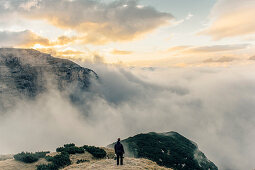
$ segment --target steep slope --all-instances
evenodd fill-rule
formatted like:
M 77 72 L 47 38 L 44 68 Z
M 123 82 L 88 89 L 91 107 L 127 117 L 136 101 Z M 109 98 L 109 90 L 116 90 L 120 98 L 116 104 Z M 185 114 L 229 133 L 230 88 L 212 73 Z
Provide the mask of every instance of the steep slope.
M 39 94 L 45 91 L 49 88 L 55 88 L 61 91 L 68 90 L 71 99 L 75 102 L 78 91 L 86 90 L 90 83 L 90 76 L 97 77 L 97 76 L 91 69 L 84 68 L 73 62 L 65 59 L 61 59 L 52 57 L 51 55 L 45 54 L 35 50 L 29 49 L 0 48 L 0 107 L 7 108 L 10 102 L 12 106 L 12 101 L 7 101 L 10 100 L 18 98 L 16 97 L 25 98 L 34 98 Z
M 206 157 L 198 148 L 196 144 L 183 136 L 175 132 L 161 133 L 157 133 L 151 132 L 153 133 L 141 134 L 137 135 L 133 137 L 128 138 L 122 141 L 125 149 L 127 151 L 126 156 L 132 156 L 138 158 L 146 158 L 156 162 L 159 165 L 164 166 L 178 170 L 217 170 L 218 168 L 210 161 Z M 112 148 L 114 144 L 108 146 Z

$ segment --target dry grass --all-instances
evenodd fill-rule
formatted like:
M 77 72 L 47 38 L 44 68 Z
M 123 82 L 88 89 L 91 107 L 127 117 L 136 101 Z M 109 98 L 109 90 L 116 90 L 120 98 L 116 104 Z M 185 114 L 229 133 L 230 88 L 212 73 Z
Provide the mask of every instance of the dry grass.
M 114 156 L 114 151 L 111 149 L 107 148 L 103 148 L 107 153 L 106 159 L 95 159 L 90 153 L 86 152 L 83 154 L 78 154 L 70 155 L 70 157 L 72 164 L 69 166 L 64 168 L 63 170 L 108 170 L 112 169 L 129 170 L 145 170 L 143 169 L 152 170 L 171 170 L 171 169 L 158 166 L 156 163 L 146 159 L 124 158 L 124 165 L 122 166 L 117 166 L 116 164 L 116 160 L 112 159 L 116 156 Z M 46 164 L 48 163 L 44 158 L 39 160 L 38 162 L 30 164 L 28 164 L 14 160 L 12 155 L 6 155 L 4 156 L 0 156 L 0 161 L 0 170 L 34 170 L 36 169 L 36 165 L 42 164 Z M 77 160 L 87 160 L 87 162 L 85 162 L 77 164 Z M 53 152 L 49 154 L 46 155 L 54 156 L 59 153 Z
M 29 164 L 17 161 L 13 159 L 6 159 L 8 160 L 0 161 L 0 170 L 34 170 L 36 167 L 36 165 L 47 163 L 48 162 L 44 159 L 41 159 L 38 161 L 34 163 Z
M 66 170 L 82 170 L 80 169 L 89 170 L 110 170 L 108 169 L 117 170 L 145 170 L 171 170 L 170 168 L 166 168 L 158 166 L 156 163 L 146 159 L 125 158 L 124 159 L 124 165 L 122 166 L 118 166 L 116 165 L 116 161 L 112 159 L 104 159 L 88 163 L 74 164 L 63 169 Z
M 126 170 L 145 170 L 143 169 L 152 170 L 172 170 L 169 168 L 161 167 L 156 164 L 156 163 L 146 159 L 125 158 L 124 159 L 124 165 L 122 166 L 117 166 L 116 164 L 116 160 L 112 159 L 115 157 L 114 150 L 112 149 L 107 148 L 103 148 L 107 153 L 107 159 L 94 159 L 92 155 L 88 153 L 82 154 L 77 154 L 73 155 L 70 157 L 72 161 L 72 165 L 69 166 L 63 169 L 64 170 L 107 170 L 111 169 Z M 89 160 L 89 162 L 79 163 L 81 164 L 76 164 L 77 160 L 80 160 L 78 159 Z
M 14 156 L 10 154 L 8 155 L 0 155 L 0 161 L 3 161 L 8 159 L 12 159 L 13 157 Z

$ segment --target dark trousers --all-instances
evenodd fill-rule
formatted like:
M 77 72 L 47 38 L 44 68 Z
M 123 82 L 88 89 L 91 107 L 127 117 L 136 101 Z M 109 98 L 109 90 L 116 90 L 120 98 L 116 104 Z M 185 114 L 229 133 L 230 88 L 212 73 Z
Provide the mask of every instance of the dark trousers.
M 120 165 L 123 165 L 123 154 L 117 154 L 117 165 L 119 165 L 119 159 L 120 161 Z

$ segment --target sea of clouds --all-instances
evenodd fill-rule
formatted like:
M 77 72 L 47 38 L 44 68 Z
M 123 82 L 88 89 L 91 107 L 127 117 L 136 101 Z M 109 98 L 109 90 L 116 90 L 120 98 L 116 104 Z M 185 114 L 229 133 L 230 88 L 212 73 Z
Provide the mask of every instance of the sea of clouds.
M 115 141 L 118 137 L 125 138 L 141 133 L 152 132 L 162 132 L 175 131 L 196 142 L 203 153 L 221 169 L 242 170 L 255 168 L 254 144 L 255 138 L 255 86 L 254 65 L 204 68 L 200 67 L 174 68 L 134 68 L 87 62 L 80 65 L 93 69 L 99 76 L 98 80 L 92 80 L 91 89 L 82 96 L 83 103 L 78 107 L 72 104 L 68 98 L 51 86 L 47 92 L 38 96 L 36 100 L 22 100 L 12 109 L 7 113 L 2 113 L 0 120 L 0 148 L 1 154 L 8 153 L 14 153 L 22 151 L 53 150 L 57 147 L 66 143 L 74 142 L 78 145 L 88 144 L 90 145 L 105 146 Z

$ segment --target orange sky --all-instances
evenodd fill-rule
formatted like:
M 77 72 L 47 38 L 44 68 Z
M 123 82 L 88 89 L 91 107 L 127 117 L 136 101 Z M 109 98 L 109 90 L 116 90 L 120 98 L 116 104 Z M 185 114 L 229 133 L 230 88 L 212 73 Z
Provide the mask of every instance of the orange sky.
M 153 0 L 143 1 L 138 1 L 128 0 L 122 1 L 108 0 L 100 1 L 78 0 L 58 0 L 54 1 L 48 0 L 7 0 L 0 4 L 0 47 L 7 47 L 34 48 L 41 51 L 50 53 L 55 56 L 81 60 L 93 60 L 94 56 L 99 56 L 103 58 L 106 63 L 130 65 L 135 66 L 173 66 L 202 65 L 222 65 L 237 63 L 249 63 L 255 54 L 255 21 L 253 18 L 255 15 L 255 0 L 249 0 L 245 1 L 235 0 L 198 0 L 200 3 L 191 3 L 190 0 L 157 1 Z

